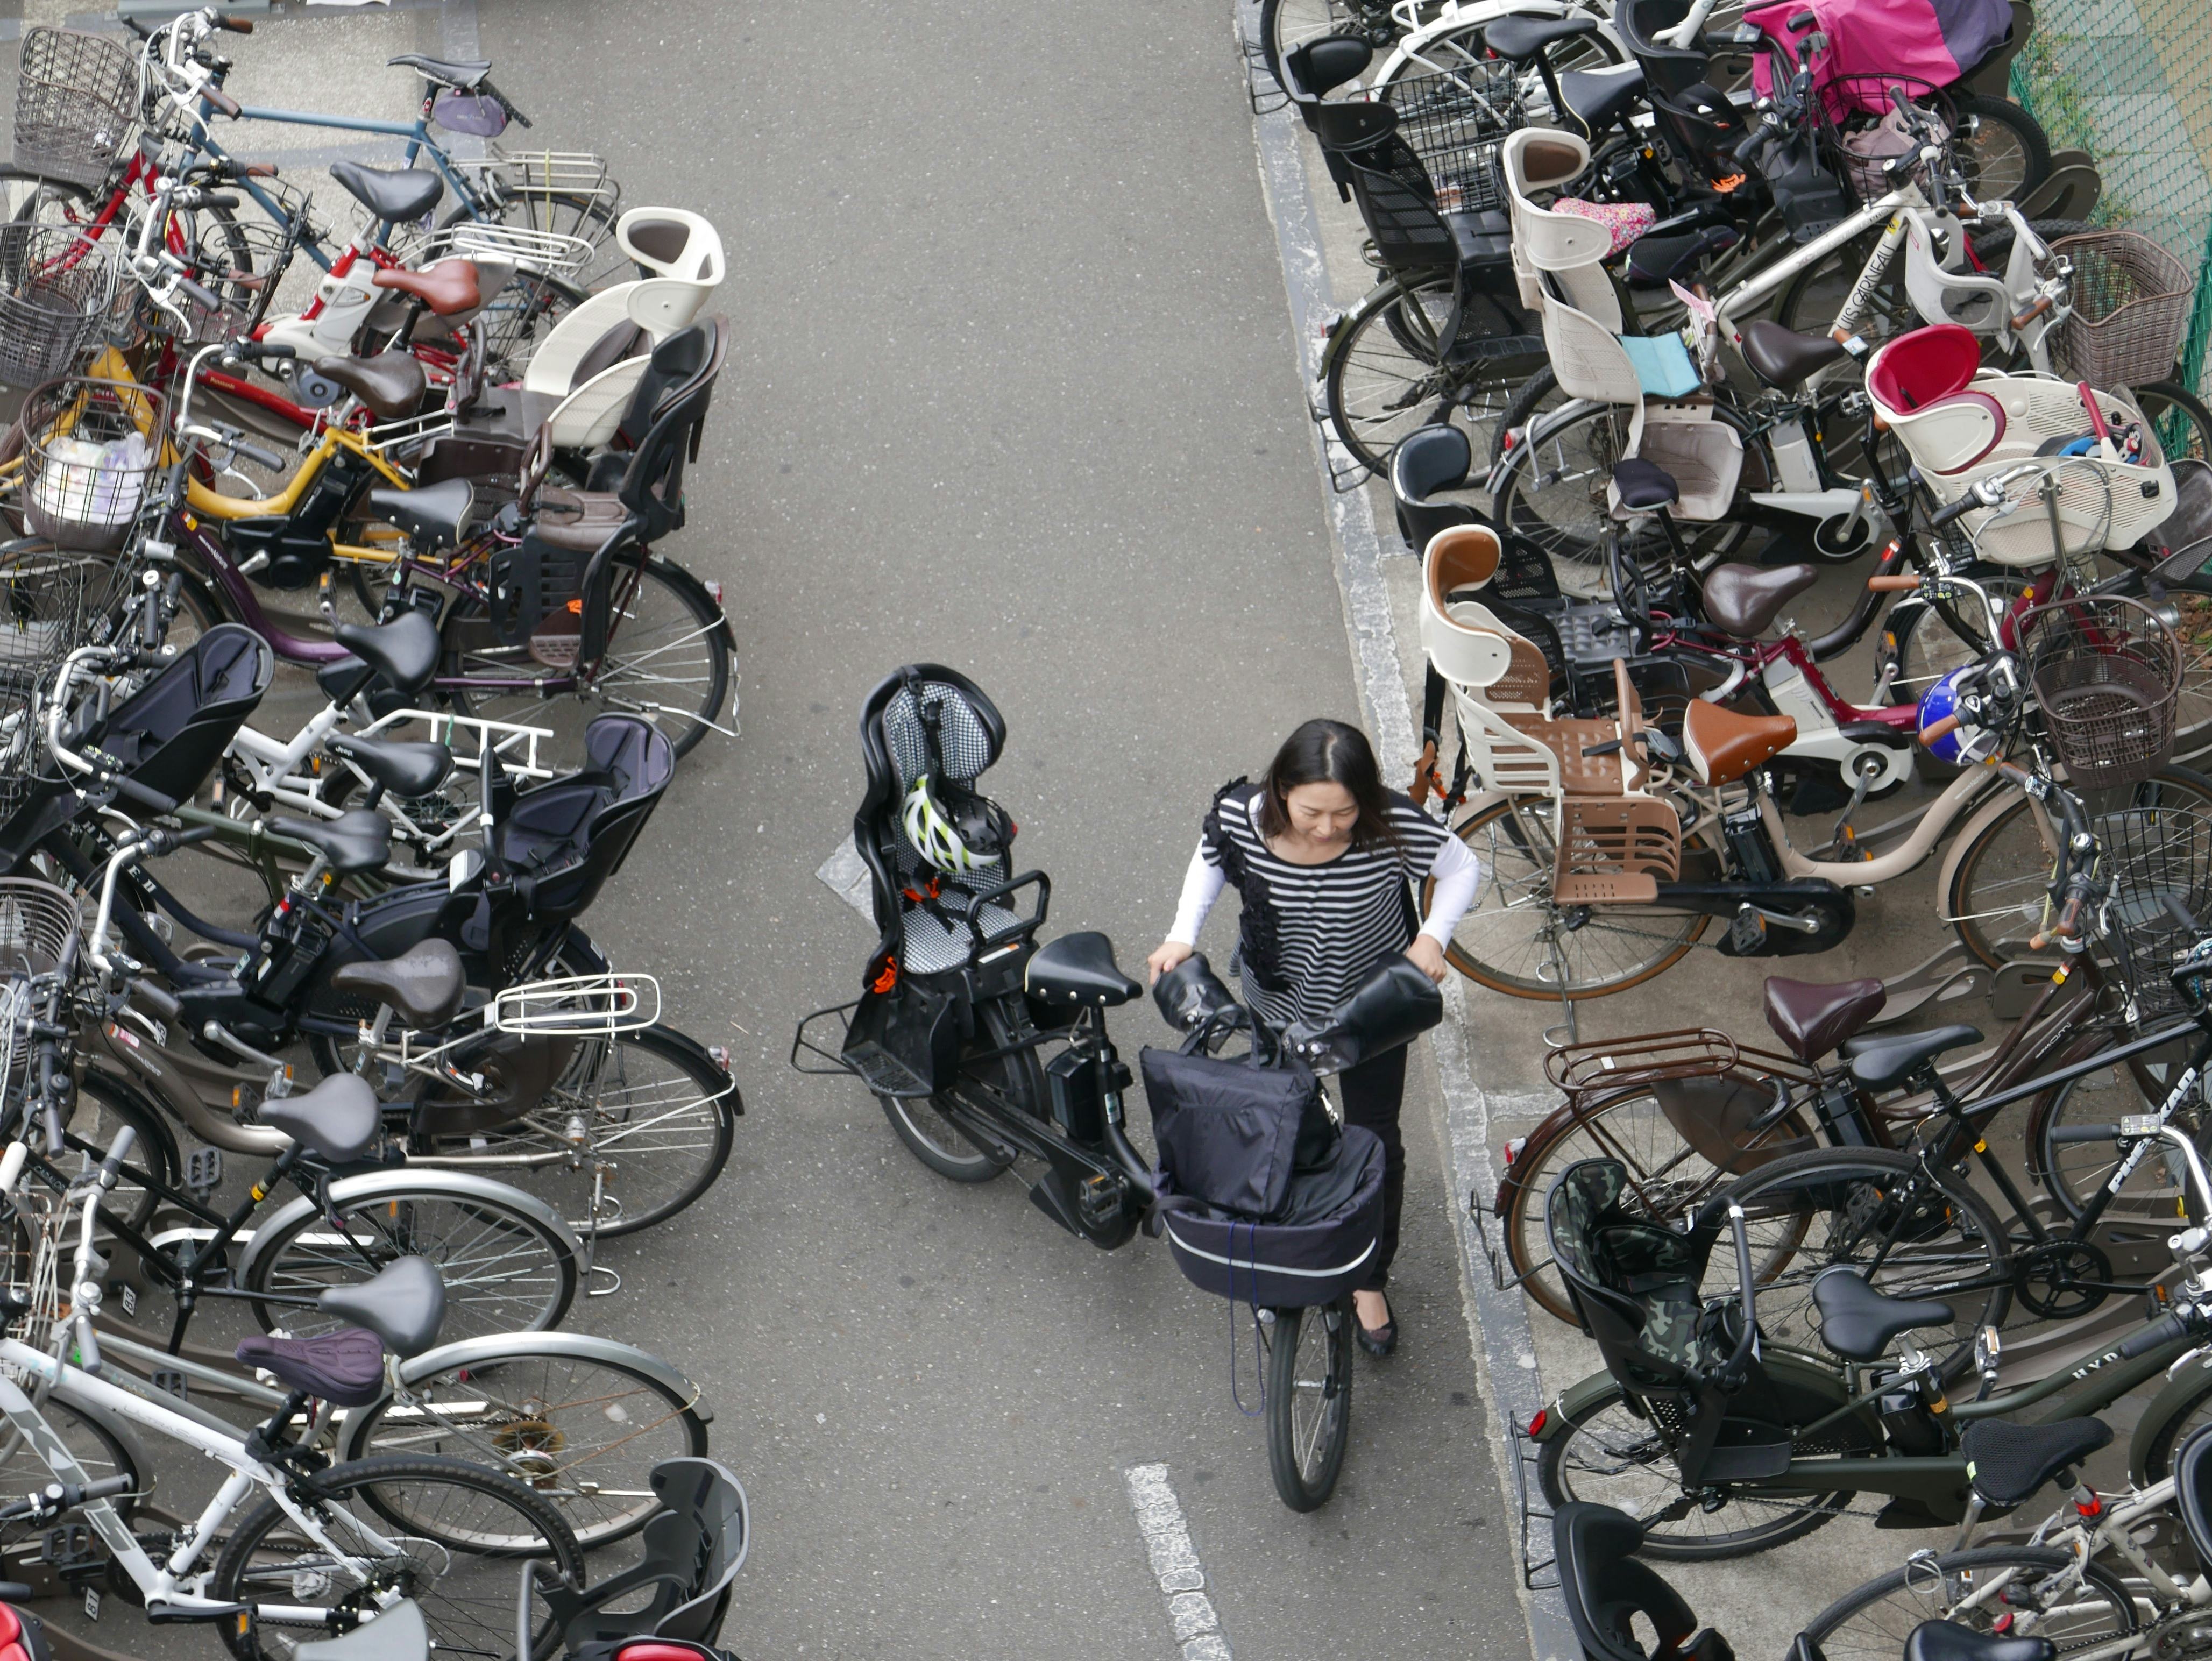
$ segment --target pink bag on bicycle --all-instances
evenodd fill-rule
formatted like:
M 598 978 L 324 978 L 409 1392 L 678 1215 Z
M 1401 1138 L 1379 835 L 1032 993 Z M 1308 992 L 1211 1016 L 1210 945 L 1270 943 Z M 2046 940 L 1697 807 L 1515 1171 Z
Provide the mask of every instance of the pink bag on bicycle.
M 1747 10 L 1744 19 L 1765 33 L 1786 61 L 1794 58 L 1796 42 L 1815 29 L 1827 36 L 1828 47 L 1814 58 L 1814 85 L 1825 90 L 1840 81 L 1847 89 L 1844 104 L 1830 112 L 1840 115 L 1850 106 L 1880 114 L 1888 104 L 1877 90 L 1884 75 L 1948 88 L 1987 58 L 2006 38 L 2012 22 L 2008 0 L 1784 0 Z M 1773 89 L 1773 68 L 1767 53 L 1754 59 L 1752 84 L 1762 96 Z M 1787 20 L 1810 11 L 1815 20 L 1809 27 L 1792 31 Z

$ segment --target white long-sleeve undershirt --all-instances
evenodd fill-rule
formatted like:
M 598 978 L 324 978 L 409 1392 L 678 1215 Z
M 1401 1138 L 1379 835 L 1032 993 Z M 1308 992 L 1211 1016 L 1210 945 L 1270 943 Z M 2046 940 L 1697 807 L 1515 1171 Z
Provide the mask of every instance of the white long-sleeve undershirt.
M 1427 918 L 1419 931 L 1445 946 L 1477 894 L 1481 874 L 1480 861 L 1455 835 L 1441 842 L 1426 875 L 1436 879 Z M 1224 870 L 1206 859 L 1202 837 L 1188 868 L 1174 922 L 1166 937 L 1170 942 L 1193 946 L 1206 916 L 1227 884 Z

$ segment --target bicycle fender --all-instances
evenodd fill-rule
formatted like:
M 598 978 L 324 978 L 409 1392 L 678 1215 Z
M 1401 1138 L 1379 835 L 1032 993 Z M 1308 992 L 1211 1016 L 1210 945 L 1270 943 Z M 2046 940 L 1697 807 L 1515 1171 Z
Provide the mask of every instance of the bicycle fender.
M 635 1347 L 594 1336 L 555 1331 L 484 1335 L 435 1348 L 398 1363 L 401 1382 L 412 1385 L 442 1371 L 532 1357 L 562 1356 L 589 1361 L 607 1361 L 629 1366 L 648 1375 L 678 1397 L 690 1402 L 690 1414 L 702 1426 L 712 1423 L 714 1415 L 699 1387 L 660 1357 Z M 368 1416 L 361 1409 L 347 1409 L 341 1417 L 337 1440 L 341 1461 L 364 1457 Z
M 661 1023 L 656 1023 L 648 1030 L 657 1037 L 671 1043 L 700 1062 L 720 1074 L 726 1083 L 722 1094 L 730 1100 L 733 1117 L 742 1117 L 744 1112 L 743 1100 L 727 1062 L 726 1051 L 709 1048 L 680 1030 Z
M 581 1259 L 582 1245 L 559 1214 L 534 1196 L 486 1177 L 453 1171 L 402 1167 L 341 1179 L 330 1184 L 329 1191 L 333 1204 L 365 1204 L 387 1198 L 394 1200 L 432 1191 L 446 1196 L 495 1202 L 529 1215 L 549 1228 L 572 1258 Z M 301 1195 L 256 1225 L 240 1258 L 235 1278 L 237 1284 L 248 1285 L 268 1241 L 275 1239 L 296 1220 L 317 1214 L 319 1209 L 312 1197 Z
M 2141 1484 L 2149 1447 L 2155 1437 L 2203 1391 L 2207 1369 L 2212 1369 L 2212 1350 L 2201 1349 L 2185 1355 L 2143 1411 L 2130 1441 L 2129 1470 L 2131 1480 Z
M 704 581 L 680 565 L 659 555 L 653 555 L 649 561 L 681 586 L 687 587 L 698 598 L 706 601 L 719 619 L 716 632 L 727 648 L 734 654 L 737 649 L 737 642 L 722 602 Z
M 1533 1439 L 1540 1444 L 1554 1440 L 1610 1396 L 1626 1396 L 1622 1385 L 1607 1372 L 1601 1370 L 1564 1388 L 1552 1403 L 1543 1427 Z
M 1954 876 L 1966 852 L 1984 829 L 2011 805 L 2016 792 L 2002 790 L 1973 810 L 1951 840 L 1937 874 L 1936 887 L 1939 906 L 1944 903 L 1942 897 L 1949 894 Z
M 56 1384 L 48 1399 L 60 1403 L 87 1421 L 94 1422 L 122 1448 L 144 1487 L 137 1498 L 142 1501 L 157 1488 L 159 1476 L 131 1423 L 79 1390 L 66 1379 Z

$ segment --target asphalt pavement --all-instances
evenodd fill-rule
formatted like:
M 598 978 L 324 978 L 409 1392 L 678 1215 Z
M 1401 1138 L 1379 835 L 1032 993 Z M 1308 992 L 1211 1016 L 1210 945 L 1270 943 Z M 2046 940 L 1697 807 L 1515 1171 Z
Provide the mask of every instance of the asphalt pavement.
M 1162 935 L 1210 792 L 1264 762 L 1298 720 L 1360 713 L 1273 233 L 1264 211 L 1240 60 L 1225 7 L 793 7 L 483 2 L 477 9 L 483 56 L 554 142 L 602 147 L 631 203 L 671 202 L 704 211 L 725 232 L 731 273 L 716 302 L 735 334 L 676 557 L 724 585 L 743 665 L 743 737 L 695 754 L 592 925 L 620 960 L 659 973 L 673 1020 L 732 1047 L 748 1108 L 728 1174 L 694 1213 L 626 1253 L 627 1291 L 588 1314 L 667 1352 L 713 1390 L 715 1450 L 746 1482 L 757 1537 L 726 1637 L 744 1655 L 1173 1656 L 1179 1647 L 1124 1482 L 1133 1466 L 1165 1464 L 1226 1646 L 1248 1658 L 1527 1654 L 1468 1327 L 1425 1063 L 1408 1102 L 1413 1167 L 1395 1300 L 1406 1337 L 1389 1363 L 1360 1362 L 1346 1474 L 1326 1510 L 1297 1517 L 1273 1496 L 1261 1428 L 1231 1397 L 1236 1323 L 1143 1240 L 1109 1257 L 1065 1234 L 1027 1203 L 1017 1179 L 963 1189 L 908 1156 L 857 1082 L 797 1076 L 784 1060 L 799 1016 L 854 996 L 872 931 L 814 877 L 857 805 L 859 700 L 894 665 L 933 659 L 973 675 L 1006 713 L 1008 754 L 984 783 L 1020 821 L 1019 862 L 1052 873 L 1054 928 L 1103 928 L 1132 967 Z M 1115 1023 L 1127 1048 L 1167 1034 L 1137 1005 Z M 1255 1403 L 1248 1325 L 1235 1379 Z

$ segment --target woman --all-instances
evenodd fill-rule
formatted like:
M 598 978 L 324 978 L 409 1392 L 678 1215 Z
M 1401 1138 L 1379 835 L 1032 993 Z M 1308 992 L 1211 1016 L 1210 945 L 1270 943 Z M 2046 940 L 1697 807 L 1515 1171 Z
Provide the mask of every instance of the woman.
M 1152 981 L 1190 956 L 1206 915 L 1227 884 L 1235 883 L 1242 902 L 1239 944 L 1231 968 L 1241 975 L 1246 1002 L 1271 1024 L 1330 1015 L 1382 956 L 1401 951 L 1439 985 L 1446 973 L 1443 948 L 1476 894 L 1481 868 L 1466 845 L 1399 794 L 1386 791 L 1367 738 L 1353 726 L 1317 718 L 1303 724 L 1284 743 L 1259 785 L 1238 779 L 1215 796 L 1187 876 L 1173 928 L 1147 961 Z M 1384 1215 L 1370 1276 L 1353 1294 L 1360 1347 L 1380 1358 L 1394 1349 L 1398 1331 L 1383 1289 L 1397 1244 L 1406 1161 L 1399 1121 L 1407 1053 L 1403 1046 L 1338 1076 L 1344 1119 L 1375 1132 L 1385 1149 Z M 1428 918 L 1419 927 L 1407 882 L 1436 878 Z

